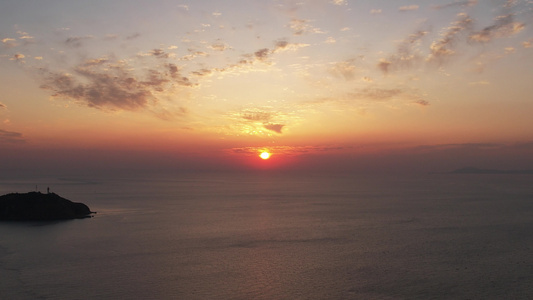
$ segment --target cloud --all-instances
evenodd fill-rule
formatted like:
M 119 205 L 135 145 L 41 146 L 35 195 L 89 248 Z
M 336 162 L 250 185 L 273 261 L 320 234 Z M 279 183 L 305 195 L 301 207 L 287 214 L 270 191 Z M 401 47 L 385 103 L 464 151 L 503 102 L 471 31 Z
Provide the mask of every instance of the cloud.
M 479 86 L 490 85 L 490 82 L 486 81 L 480 81 L 476 82 L 470 82 L 469 85 L 474 86 Z
M 8 48 L 12 48 L 18 46 L 17 42 L 16 44 L 16 39 L 10 38 L 5 38 L 1 40 L 4 47 Z
M 62 98 L 99 109 L 122 110 L 128 110 L 133 111 L 155 107 L 158 101 L 156 94 L 163 92 L 171 88 L 173 84 L 184 86 L 192 86 L 191 82 L 185 77 L 181 75 L 177 66 L 169 63 L 162 64 L 156 69 L 148 69 L 141 75 L 123 61 L 118 61 L 105 58 L 87 60 L 72 68 L 72 73 L 68 73 L 41 69 L 41 75 L 44 82 L 40 87 L 46 90 L 52 91 L 55 98 Z
M 493 39 L 511 36 L 521 31 L 525 28 L 525 24 L 514 21 L 514 14 L 508 14 L 506 15 L 498 16 L 495 20 L 494 24 L 486 27 L 482 30 L 474 33 L 470 35 L 469 39 L 474 42 L 487 43 L 493 40 Z
M 265 124 L 264 127 L 266 129 L 273 131 L 277 133 L 282 134 L 282 130 L 285 125 L 279 124 Z
M 357 91 L 350 94 L 352 98 L 359 99 L 363 99 L 382 102 L 383 101 L 388 101 L 393 99 L 405 93 L 400 89 L 394 89 L 372 88 L 366 88 Z
M 481 73 L 485 70 L 486 66 L 495 62 L 499 60 L 503 57 L 501 54 L 495 53 L 482 53 L 473 60 L 473 69 L 471 69 L 475 72 Z
M 411 67 L 414 62 L 418 60 L 421 56 L 419 49 L 418 49 L 420 40 L 429 33 L 423 30 L 419 30 L 414 33 L 410 35 L 399 44 L 395 53 L 386 58 L 380 60 L 377 66 L 383 73 L 387 73 L 393 70 L 399 70 Z
M 323 42 L 327 44 L 332 44 L 336 43 L 336 39 L 333 37 L 329 37 Z
M 282 52 L 287 51 L 296 51 L 301 48 L 308 47 L 309 45 L 310 44 L 296 43 L 289 43 L 287 40 L 281 39 L 276 41 L 275 40 L 274 47 L 271 52 L 272 53 Z
M 190 73 L 198 77 L 210 76 L 216 73 L 226 73 L 239 72 L 243 70 L 249 71 L 251 67 L 258 63 L 269 65 L 273 64 L 270 59 L 274 54 L 283 52 L 296 51 L 301 48 L 309 46 L 308 44 L 296 43 L 291 43 L 284 39 L 275 40 L 272 48 L 261 48 L 252 53 L 243 54 L 241 59 L 235 63 L 223 67 L 209 68 L 203 68 L 195 70 Z M 198 56 L 208 56 L 208 54 L 204 52 L 197 52 L 180 58 L 180 60 L 191 60 Z M 189 49 L 191 52 L 195 50 Z
M 217 71 L 227 71 L 245 65 L 252 65 L 256 62 L 260 62 L 270 64 L 269 58 L 274 54 L 279 52 L 290 51 L 296 51 L 297 49 L 309 46 L 308 44 L 293 43 L 289 43 L 288 41 L 282 39 L 274 42 L 274 48 L 263 48 L 258 50 L 251 54 L 247 54 L 243 55 L 244 58 L 240 60 L 237 64 L 233 64 L 226 68 L 217 69 Z
M 169 52 L 164 51 L 164 50 L 159 48 L 155 48 L 148 52 L 141 52 L 136 55 L 139 57 L 148 57 L 152 56 L 152 57 L 164 59 L 173 58 L 176 56 L 175 53 Z
M 347 80 L 351 80 L 355 78 L 356 72 L 355 60 L 351 59 L 353 60 L 349 60 L 341 62 L 335 63 L 329 70 L 330 73 L 337 77 L 343 78 L 343 79 Z
M 23 137 L 21 133 L 8 131 L 0 129 L 0 144 L 3 143 L 18 144 L 25 143 L 26 141 Z
M 289 25 L 290 29 L 294 32 L 292 33 L 297 36 L 307 34 L 320 33 L 324 33 L 318 28 L 314 27 L 311 25 L 309 20 L 303 19 L 298 19 L 294 18 L 290 21 Z
M 272 112 L 267 108 L 252 108 L 241 111 L 231 112 L 227 115 L 231 125 L 224 129 L 229 131 L 232 135 L 236 133 L 240 134 L 262 136 L 271 136 L 273 132 L 281 134 L 286 125 L 282 121 L 287 118 L 284 113 L 278 113 Z
M 475 20 L 466 13 L 458 13 L 454 21 L 449 26 L 442 28 L 439 38 L 435 39 L 427 48 L 422 48 L 424 40 L 429 32 L 422 30 L 418 30 L 399 43 L 396 52 L 382 58 L 378 62 L 376 66 L 380 70 L 385 74 L 395 71 L 400 71 L 412 68 L 418 66 L 425 66 L 421 63 L 435 63 L 439 65 L 449 62 L 452 58 L 457 55 L 457 49 L 462 45 L 471 45 L 475 43 L 481 43 L 486 44 L 498 38 L 510 37 L 522 31 L 525 27 L 525 23 L 515 21 L 516 13 L 508 13 L 513 6 L 508 1 L 504 8 L 500 8 L 501 12 L 499 16 L 495 18 L 492 24 L 480 30 L 474 30 Z M 436 9 L 441 9 L 451 7 L 468 7 L 476 5 L 478 1 L 457 1 L 436 7 Z M 506 52 L 507 54 L 513 51 L 511 47 L 507 47 Z M 526 41 L 523 45 L 526 47 L 530 44 Z M 425 55 L 425 60 L 421 59 Z M 478 63 L 482 67 L 485 65 Z
M 533 38 L 531 39 L 527 40 L 529 41 L 524 41 L 522 44 L 524 48 L 532 48 L 533 46 Z
M 213 74 L 214 70 L 203 68 L 204 69 L 197 70 L 192 72 L 191 74 L 192 74 L 199 77 L 209 76 Z
M 7 109 L 7 106 L 4 104 L 0 102 L 0 109 Z
M 78 48 L 83 46 L 83 41 L 88 40 L 90 40 L 94 38 L 94 37 L 89 35 L 87 36 L 80 37 L 78 36 L 72 37 L 68 37 L 65 41 L 65 43 L 66 45 L 71 47 Z
M 443 9 L 457 7 L 471 7 L 477 5 L 478 1 L 476 0 L 470 0 L 466 1 L 456 1 L 447 4 L 434 6 L 433 8 L 438 10 Z
M 116 34 L 106 34 L 104 38 L 104 40 L 109 40 L 109 41 L 118 39 L 120 37 Z
M 455 149 L 470 150 L 479 150 L 496 149 L 500 149 L 506 146 L 505 145 L 496 143 L 464 143 L 460 144 L 447 144 L 427 145 L 423 145 L 415 147 L 412 149 L 423 152 L 430 151 L 438 151 Z
M 453 47 L 457 42 L 457 40 L 461 33 L 471 29 L 473 24 L 473 20 L 466 14 L 462 13 L 458 15 L 457 20 L 452 23 L 447 29 L 446 27 L 444 31 L 441 35 L 441 38 L 430 45 L 430 53 L 428 57 L 428 61 L 435 61 L 442 62 L 455 53 Z
M 381 59 L 378 63 L 377 66 L 382 72 L 386 74 L 390 72 L 391 71 L 391 67 L 392 63 L 391 61 L 385 59 Z
M 135 34 L 130 35 L 125 38 L 127 40 L 132 40 L 137 38 L 141 36 L 141 34 L 139 33 L 133 33 Z
M 373 9 L 369 12 L 374 15 L 376 14 L 380 14 L 382 13 L 382 9 Z
M 280 146 L 258 147 L 241 147 L 228 149 L 229 152 L 233 153 L 237 153 L 247 155 L 257 155 L 264 151 L 269 151 L 273 155 L 295 156 L 302 155 L 319 153 L 330 152 L 336 152 L 353 149 L 354 148 L 351 146 L 325 145 L 323 146 Z
M 188 49 L 188 50 L 190 54 L 184 56 L 180 58 L 181 60 L 190 61 L 198 57 L 205 57 L 209 55 L 206 52 L 194 50 L 195 49 Z
M 403 6 L 399 8 L 398 9 L 398 10 L 403 12 L 408 11 L 412 11 L 420 9 L 418 5 L 409 5 L 407 6 Z
M 327 102 L 334 101 L 334 102 L 347 104 L 353 106 L 354 102 L 364 106 L 364 103 L 387 103 L 393 101 L 398 104 L 407 105 L 429 106 L 430 104 L 418 90 L 405 88 L 385 88 L 374 86 L 365 88 L 356 89 L 351 92 L 346 93 L 344 97 L 340 98 L 329 98 L 321 99 L 321 102 Z M 359 106 L 358 110 L 363 116 L 366 112 L 366 108 Z
M 333 3 L 335 5 L 347 5 L 347 0 L 332 0 L 331 3 Z
M 272 51 L 267 48 L 262 48 L 264 49 L 257 50 L 254 54 L 255 58 L 256 58 L 261 61 L 267 60 L 266 59 L 270 54 L 271 52 Z
M 17 53 L 13 55 L 10 59 L 11 60 L 20 62 L 24 62 L 25 55 L 20 53 Z
M 268 112 L 258 111 L 248 111 L 250 112 L 245 112 L 242 114 L 242 118 L 246 120 L 255 121 L 267 122 L 268 121 L 272 118 L 272 113 Z
M 417 101 L 413 101 L 412 103 L 422 106 L 428 106 L 431 104 L 428 101 L 424 100 L 415 100 Z
M 224 43 L 219 41 L 209 46 L 209 48 L 215 51 L 224 51 L 228 49 L 228 46 Z

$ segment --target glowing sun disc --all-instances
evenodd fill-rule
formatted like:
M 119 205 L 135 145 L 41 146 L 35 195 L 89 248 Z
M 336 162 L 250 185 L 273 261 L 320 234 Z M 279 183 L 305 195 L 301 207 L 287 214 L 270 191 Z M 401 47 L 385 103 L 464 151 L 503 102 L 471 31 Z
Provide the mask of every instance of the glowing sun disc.
M 267 152 L 263 152 L 259 155 L 261 159 L 265 160 L 270 158 L 270 153 Z

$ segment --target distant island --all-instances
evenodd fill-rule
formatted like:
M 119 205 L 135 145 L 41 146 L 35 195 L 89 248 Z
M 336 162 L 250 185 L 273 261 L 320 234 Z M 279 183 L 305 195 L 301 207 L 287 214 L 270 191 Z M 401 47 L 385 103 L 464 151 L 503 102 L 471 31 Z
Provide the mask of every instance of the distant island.
M 77 203 L 61 197 L 54 193 L 28 192 L 30 193 L 12 193 L 0 196 L 0 221 L 41 221 L 64 220 L 86 218 L 91 217 L 94 212 L 91 212 L 88 206 L 82 203 Z
M 472 167 L 467 167 L 463 168 L 457 169 L 449 173 L 456 174 L 533 174 L 533 170 L 508 170 L 488 169 L 484 169 Z

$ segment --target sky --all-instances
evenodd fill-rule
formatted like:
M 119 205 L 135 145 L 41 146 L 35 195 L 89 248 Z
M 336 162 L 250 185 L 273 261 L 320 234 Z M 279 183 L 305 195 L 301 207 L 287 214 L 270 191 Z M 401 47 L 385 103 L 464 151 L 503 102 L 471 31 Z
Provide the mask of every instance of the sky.
M 344 0 L 264 0 L 190 1 L 151 0 L 127 1 L 3 0 L 0 4 L 0 164 L 4 170 L 28 171 L 81 170 L 330 170 L 355 172 L 388 171 L 447 171 L 466 166 L 507 169 L 533 169 L 533 1 L 519 0 L 366 1 Z M 258 155 L 265 150 L 272 155 L 264 161 Z

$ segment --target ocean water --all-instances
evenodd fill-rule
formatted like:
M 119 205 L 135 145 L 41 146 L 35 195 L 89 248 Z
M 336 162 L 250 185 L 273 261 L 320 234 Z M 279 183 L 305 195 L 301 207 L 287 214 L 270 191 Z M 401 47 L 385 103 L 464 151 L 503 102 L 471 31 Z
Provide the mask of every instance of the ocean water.
M 3 179 L 0 183 L 0 193 L 23 192 L 50 187 L 51 191 L 71 200 L 85 203 L 97 213 L 94 218 L 59 222 L 0 222 L 0 299 L 533 299 L 533 175 L 461 175 L 439 174 L 411 176 L 394 176 L 263 174 L 202 174 L 160 175 L 136 174 L 125 176 L 91 177 L 75 176 L 47 178 Z

